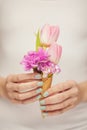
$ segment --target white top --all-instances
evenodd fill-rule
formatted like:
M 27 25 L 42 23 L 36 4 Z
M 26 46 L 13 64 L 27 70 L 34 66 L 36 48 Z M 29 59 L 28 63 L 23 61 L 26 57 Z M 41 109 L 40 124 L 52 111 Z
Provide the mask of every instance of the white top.
M 35 40 L 35 33 L 38 29 L 38 28 L 42 26 L 46 23 L 57 25 L 59 25 L 60 29 L 60 34 L 58 42 L 63 48 L 63 52 L 60 64 L 62 71 L 58 76 L 55 76 L 53 84 L 56 83 L 71 79 L 74 80 L 78 82 L 82 81 L 87 80 L 87 16 L 87 0 L 65 0 L 67 1 L 61 0 L 0 0 L 0 11 L 1 9 L 0 18 L 0 74 L 4 76 L 5 76 L 11 73 L 20 73 L 24 72 L 22 67 L 20 64 L 20 62 L 22 58 L 25 53 L 30 50 L 34 50 Z M 71 130 L 69 129 L 76 130 L 86 130 L 87 128 L 87 103 L 84 103 L 79 105 L 75 108 L 61 115 L 44 119 L 42 119 L 39 107 L 39 103 L 37 102 L 32 104 L 24 105 L 16 105 L 9 102 L 5 100 L 5 101 L 0 99 L 0 122 L 4 122 L 2 126 L 3 130 L 9 126 L 11 129 L 10 125 L 13 124 L 16 126 L 13 128 L 23 128 L 23 130 L 28 130 L 26 129 L 32 128 L 35 130 Z M 3 123 L 0 123 L 0 127 L 1 125 Z

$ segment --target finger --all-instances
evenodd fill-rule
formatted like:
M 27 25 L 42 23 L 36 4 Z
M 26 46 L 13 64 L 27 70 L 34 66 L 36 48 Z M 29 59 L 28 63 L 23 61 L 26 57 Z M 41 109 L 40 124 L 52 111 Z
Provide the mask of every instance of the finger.
M 63 102 L 58 104 L 50 105 L 45 105 L 40 107 L 42 111 L 46 111 L 44 112 L 48 111 L 46 112 L 54 111 L 66 108 L 67 107 L 70 105 L 74 105 L 76 103 L 77 99 L 77 97 L 73 97 L 75 98 L 71 98 L 67 100 L 66 100 Z
M 48 89 L 43 95 L 45 97 L 50 96 L 48 95 L 52 95 L 56 93 L 60 93 L 61 92 L 72 88 L 72 85 L 65 83 L 61 83 L 57 85 L 56 85 L 53 87 Z
M 24 83 L 19 84 L 19 91 L 22 92 L 31 91 L 32 90 L 41 88 L 43 85 L 43 81 L 34 81 L 30 82 Z
M 10 99 L 11 102 L 15 104 L 23 104 L 22 101 L 21 101 L 14 99 Z
M 9 99 L 12 103 L 19 104 L 25 104 L 32 103 L 39 100 L 41 97 L 41 95 L 37 95 L 39 96 L 33 97 L 33 98 L 21 101 L 16 99 Z
M 38 101 L 41 97 L 41 95 L 39 95 L 34 97 L 33 97 L 29 99 L 24 100 L 23 99 L 22 104 L 34 103 L 32 102 Z
M 30 90 L 41 88 L 43 86 L 43 82 L 41 81 L 31 81 L 33 82 L 22 83 L 18 84 L 20 83 L 11 83 L 13 82 L 8 83 L 6 87 L 8 91 L 14 91 L 23 92 L 32 91 Z
M 66 108 L 54 111 L 47 112 L 43 112 L 42 114 L 44 117 L 47 116 L 55 116 L 59 114 L 62 114 L 67 111 L 75 107 L 72 105 L 71 105 L 67 107 Z
M 31 98 L 37 96 L 41 94 L 42 90 L 41 88 L 28 92 L 24 93 L 13 92 L 9 92 L 8 95 L 10 98 L 20 100 L 20 101 Z
M 55 94 L 51 96 L 47 97 L 40 101 L 41 106 L 42 105 L 47 104 L 45 105 L 50 104 L 54 104 L 62 102 L 65 100 L 78 95 L 79 92 L 77 88 L 75 87 L 73 87 L 73 88 L 66 91 L 64 91 L 60 93 Z
M 19 82 L 28 80 L 33 79 L 41 79 L 42 78 L 40 74 L 36 73 L 28 73 L 26 74 L 22 74 L 10 75 L 8 76 L 7 81 L 17 83 Z

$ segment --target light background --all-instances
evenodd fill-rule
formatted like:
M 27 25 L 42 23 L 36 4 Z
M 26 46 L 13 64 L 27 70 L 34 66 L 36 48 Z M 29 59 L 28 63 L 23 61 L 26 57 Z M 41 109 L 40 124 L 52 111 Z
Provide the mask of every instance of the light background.
M 58 75 L 55 76 L 53 84 L 64 81 L 70 79 L 76 80 L 77 82 L 82 81 L 87 79 L 87 24 L 87 0 L 0 0 L 0 75 L 5 76 L 9 74 L 16 73 L 20 73 L 24 72 L 22 67 L 20 64 L 21 58 L 22 60 L 23 55 L 27 53 L 27 51 L 34 50 L 35 40 L 35 33 L 37 32 L 38 28 L 42 26 L 46 23 L 57 25 L 59 25 L 60 29 L 60 33 L 59 37 L 58 42 L 63 48 L 63 52 L 62 57 L 60 61 L 61 73 L 57 76 Z M 4 122 L 9 122 L 13 124 L 19 124 L 24 127 L 24 126 L 36 128 L 34 129 L 39 130 L 48 130 L 48 126 L 50 130 L 56 129 L 63 130 L 64 130 L 68 128 L 75 127 L 79 126 L 80 124 L 82 128 L 86 126 L 83 124 L 87 124 L 87 117 L 84 112 L 85 110 L 86 112 L 87 107 L 86 105 L 78 107 L 74 110 L 74 114 L 73 115 L 73 111 L 66 113 L 62 116 L 55 117 L 51 119 L 47 119 L 43 121 L 40 115 L 39 106 L 37 103 L 34 105 L 21 106 L 17 106 L 13 105 L 6 101 L 0 100 L 0 120 Z M 78 112 L 79 114 L 76 118 L 75 116 Z

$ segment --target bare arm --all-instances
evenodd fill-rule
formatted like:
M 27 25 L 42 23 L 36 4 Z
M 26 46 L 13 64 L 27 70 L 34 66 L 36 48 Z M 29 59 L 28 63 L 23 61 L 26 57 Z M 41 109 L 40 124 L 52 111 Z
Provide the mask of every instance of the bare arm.
M 4 91 L 3 93 L 4 89 L 6 83 L 6 79 L 2 77 L 0 77 L 0 96 L 3 97 L 4 95 Z
M 82 100 L 83 102 L 87 101 L 87 81 L 83 81 L 85 82 L 81 82 L 79 85 L 79 87 L 81 91 L 82 96 Z

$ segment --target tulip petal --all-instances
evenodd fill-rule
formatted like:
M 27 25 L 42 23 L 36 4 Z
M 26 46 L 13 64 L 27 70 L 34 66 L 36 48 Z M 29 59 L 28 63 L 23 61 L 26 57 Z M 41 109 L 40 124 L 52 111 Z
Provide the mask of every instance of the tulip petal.
M 56 64 L 58 63 L 62 53 L 62 47 L 59 45 L 55 43 L 51 44 L 51 45 L 48 49 L 48 53 L 50 56 L 50 58 L 49 59 Z
M 58 48 L 58 63 L 60 59 L 62 54 L 62 48 L 59 44 L 57 50 Z
M 55 42 L 56 42 L 58 38 L 59 34 L 59 27 L 57 26 L 55 27 L 54 28 L 54 29 L 51 35 L 51 38 L 52 36 Z
M 40 37 L 41 43 L 45 43 L 48 44 L 48 40 L 50 33 L 50 27 L 47 23 L 46 26 L 45 24 L 41 30 L 41 33 Z
M 59 34 L 59 27 L 57 26 L 50 26 L 49 24 L 45 24 L 41 30 L 40 33 L 40 42 L 44 45 L 51 45 L 51 44 L 56 42 L 58 38 Z
M 57 41 L 59 34 L 59 27 L 57 26 L 51 26 L 50 29 L 50 35 L 48 41 L 49 43 L 53 43 Z

